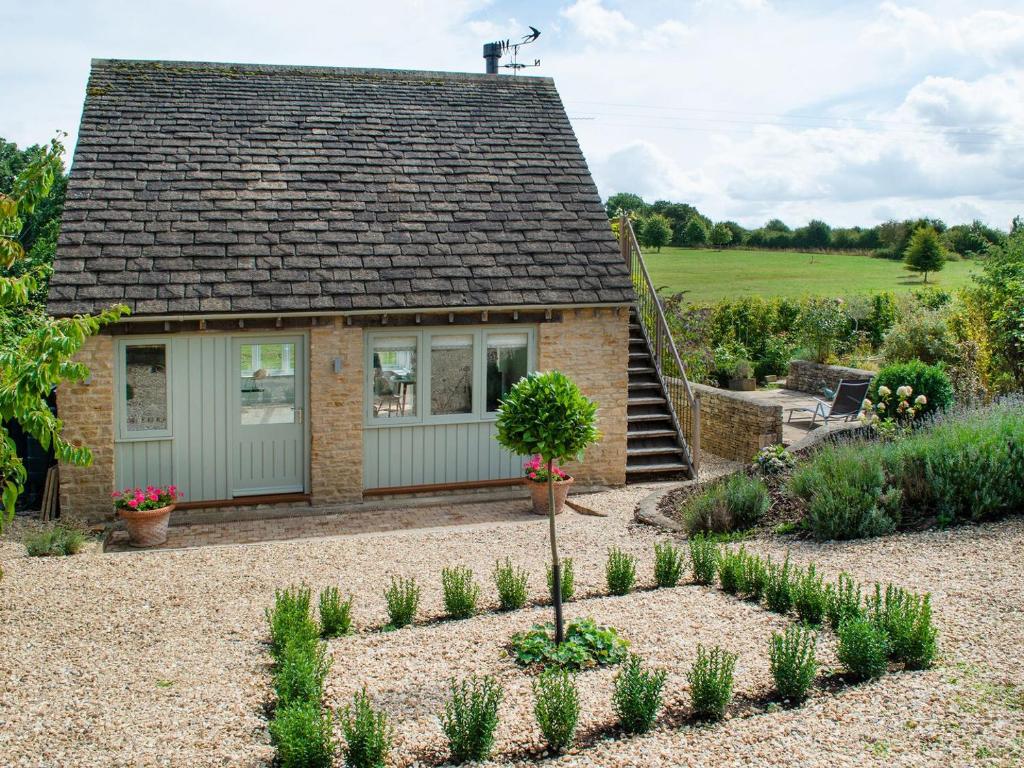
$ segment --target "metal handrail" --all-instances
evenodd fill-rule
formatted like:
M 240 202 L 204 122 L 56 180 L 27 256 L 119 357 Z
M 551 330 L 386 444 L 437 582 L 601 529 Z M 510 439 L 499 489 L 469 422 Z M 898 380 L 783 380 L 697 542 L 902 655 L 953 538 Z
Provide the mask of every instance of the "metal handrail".
M 701 425 L 699 396 L 695 394 L 686 375 L 686 369 L 675 344 L 659 297 L 646 267 L 641 249 L 628 216 L 619 216 L 619 238 L 622 255 L 628 266 L 636 298 L 636 316 L 653 359 L 657 376 L 665 393 L 683 453 L 690 468 L 692 476 L 696 478 L 700 463 L 700 437 Z

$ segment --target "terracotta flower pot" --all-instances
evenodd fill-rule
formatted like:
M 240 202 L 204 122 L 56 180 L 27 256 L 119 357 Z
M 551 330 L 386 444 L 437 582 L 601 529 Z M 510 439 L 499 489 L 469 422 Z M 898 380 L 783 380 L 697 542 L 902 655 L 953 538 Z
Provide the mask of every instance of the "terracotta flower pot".
M 160 508 L 149 510 L 141 510 L 122 509 L 118 511 L 119 515 L 125 522 L 129 537 L 130 546 L 141 547 L 151 547 L 166 543 L 169 518 L 176 505 L 171 504 Z
M 534 515 L 548 515 L 548 489 L 547 482 L 538 482 L 527 479 L 525 480 L 531 492 Z M 573 483 L 573 477 L 554 482 L 555 510 L 556 515 L 563 511 L 567 495 L 570 487 Z

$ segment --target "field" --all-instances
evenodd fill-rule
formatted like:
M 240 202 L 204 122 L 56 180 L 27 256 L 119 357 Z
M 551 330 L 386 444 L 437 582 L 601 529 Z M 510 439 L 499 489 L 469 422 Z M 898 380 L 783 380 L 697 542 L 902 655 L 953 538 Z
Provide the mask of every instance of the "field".
M 777 252 L 769 251 L 663 248 L 661 253 L 645 252 L 645 258 L 654 284 L 671 292 L 686 291 L 687 300 L 694 303 L 704 303 L 746 295 L 778 296 L 793 298 L 810 295 L 846 296 L 887 290 L 908 291 L 923 286 L 921 276 L 906 270 L 902 262 L 850 254 L 815 254 L 813 265 L 810 254 L 785 251 Z M 941 273 L 929 275 L 929 284 L 949 291 L 966 285 L 976 264 L 969 261 L 947 262 Z

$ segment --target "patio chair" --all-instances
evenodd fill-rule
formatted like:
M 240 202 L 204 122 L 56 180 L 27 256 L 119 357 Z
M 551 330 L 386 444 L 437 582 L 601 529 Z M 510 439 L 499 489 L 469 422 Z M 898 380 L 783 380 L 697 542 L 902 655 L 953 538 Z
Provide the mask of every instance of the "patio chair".
M 812 426 L 816 424 L 817 418 L 821 417 L 826 425 L 831 421 L 845 420 L 849 421 L 858 417 L 861 411 L 870 383 L 869 381 L 840 381 L 834 397 L 831 403 L 815 397 L 816 403 L 813 407 L 795 407 L 789 409 L 788 423 L 792 421 L 793 414 L 797 412 L 804 412 L 811 413 L 811 422 Z

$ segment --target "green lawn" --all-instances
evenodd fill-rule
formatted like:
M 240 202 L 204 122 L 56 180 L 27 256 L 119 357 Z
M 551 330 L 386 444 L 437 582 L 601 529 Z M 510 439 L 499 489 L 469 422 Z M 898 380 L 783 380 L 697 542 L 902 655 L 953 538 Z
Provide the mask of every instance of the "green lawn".
M 704 303 L 746 295 L 778 296 L 796 298 L 809 295 L 846 296 L 885 290 L 908 291 L 923 285 L 921 277 L 906 270 L 901 262 L 861 255 L 833 254 L 815 254 L 813 265 L 810 254 L 789 252 L 663 248 L 661 253 L 645 252 L 645 259 L 654 284 L 671 292 L 686 291 L 687 300 L 694 303 Z M 929 275 L 929 284 L 949 291 L 968 284 L 975 263 L 969 261 L 947 262 L 942 272 Z

